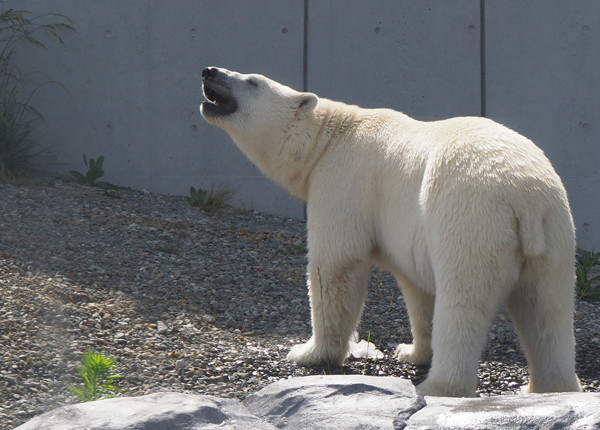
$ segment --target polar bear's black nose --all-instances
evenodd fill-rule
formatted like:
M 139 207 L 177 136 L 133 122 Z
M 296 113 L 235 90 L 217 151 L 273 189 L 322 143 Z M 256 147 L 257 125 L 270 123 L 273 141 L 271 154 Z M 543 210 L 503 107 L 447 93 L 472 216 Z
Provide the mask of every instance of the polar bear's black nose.
M 208 78 L 216 76 L 218 72 L 218 68 L 212 67 L 206 67 L 202 72 L 202 77 L 204 78 Z

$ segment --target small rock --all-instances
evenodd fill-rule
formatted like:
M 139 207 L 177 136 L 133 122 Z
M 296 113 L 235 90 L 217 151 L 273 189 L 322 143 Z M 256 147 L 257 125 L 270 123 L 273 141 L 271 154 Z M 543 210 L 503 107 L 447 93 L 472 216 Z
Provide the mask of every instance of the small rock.
M 157 321 L 156 326 L 156 330 L 158 334 L 163 334 L 167 332 L 168 331 L 168 327 L 165 323 L 161 321 Z
M 203 314 L 202 313 L 201 318 L 204 322 L 211 323 L 212 323 L 215 321 L 215 317 L 211 315 L 207 314 Z

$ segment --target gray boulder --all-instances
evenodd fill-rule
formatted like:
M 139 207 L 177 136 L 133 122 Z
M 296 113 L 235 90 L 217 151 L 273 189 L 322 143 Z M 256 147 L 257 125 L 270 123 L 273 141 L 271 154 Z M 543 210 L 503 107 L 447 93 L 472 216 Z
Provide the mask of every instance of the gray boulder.
M 425 406 L 424 398 L 409 380 L 398 378 L 381 378 L 373 376 L 342 375 L 310 376 L 279 381 L 247 397 L 243 403 L 250 412 L 265 419 L 278 428 L 296 430 L 313 428 L 324 429 L 386 429 L 403 428 L 403 423 L 414 413 Z
M 401 378 L 333 375 L 300 377 L 279 381 L 247 397 L 243 402 L 210 396 L 167 392 L 132 398 L 116 398 L 62 407 L 39 416 L 21 426 L 16 430 L 49 429 L 73 430 L 77 429 L 104 430 L 138 429 L 149 430 L 239 429 L 270 430 L 278 428 L 293 429 L 569 429 L 600 429 L 600 393 L 579 393 L 499 396 L 480 398 L 442 398 L 421 396 L 410 382 Z
M 210 396 L 168 392 L 163 392 L 139 397 L 122 397 L 64 406 L 39 416 L 16 428 L 20 430 L 122 430 L 128 429 L 151 430 L 208 430 L 212 429 L 267 430 L 276 429 L 271 425 L 251 414 L 236 400 Z
M 409 418 L 406 430 L 427 429 L 470 429 L 474 430 L 485 429 L 528 429 L 551 430 L 567 429 L 571 430 L 600 429 L 600 393 L 555 393 L 549 394 L 512 395 L 465 399 L 461 398 L 426 397 L 427 407 L 421 409 Z

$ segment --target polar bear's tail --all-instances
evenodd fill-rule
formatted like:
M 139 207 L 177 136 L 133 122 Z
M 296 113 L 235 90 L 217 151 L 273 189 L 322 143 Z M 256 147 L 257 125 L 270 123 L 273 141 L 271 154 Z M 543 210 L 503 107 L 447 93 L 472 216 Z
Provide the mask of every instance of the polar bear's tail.
M 524 256 L 529 257 L 534 257 L 543 253 L 545 248 L 545 234 L 543 228 L 543 218 L 537 214 L 528 213 L 527 210 L 524 215 L 518 218 L 519 234 Z

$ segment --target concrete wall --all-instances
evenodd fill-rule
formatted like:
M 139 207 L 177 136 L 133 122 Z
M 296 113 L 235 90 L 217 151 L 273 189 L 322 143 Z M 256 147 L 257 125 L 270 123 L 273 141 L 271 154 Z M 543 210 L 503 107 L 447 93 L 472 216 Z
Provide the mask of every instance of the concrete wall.
M 225 184 L 235 189 L 238 202 L 265 211 L 302 218 L 304 206 L 263 176 L 231 143 L 223 132 L 202 122 L 197 106 L 201 101 L 200 71 L 206 65 L 217 65 L 244 72 L 260 72 L 298 89 L 306 89 L 324 96 L 370 107 L 391 107 L 421 119 L 484 114 L 524 133 L 544 149 L 566 184 L 577 223 L 579 246 L 600 248 L 600 200 L 594 195 L 600 178 L 600 57 L 600 1 L 533 0 L 526 2 L 481 2 L 477 0 L 436 1 L 265 0 L 261 1 L 137 0 L 5 0 L 4 7 L 26 8 L 40 14 L 53 11 L 71 17 L 78 32 L 65 35 L 65 48 L 51 43 L 46 51 L 23 49 L 19 57 L 24 70 L 43 70 L 67 88 L 46 87 L 35 105 L 45 114 L 44 143 L 53 150 L 57 170 L 83 169 L 81 154 L 105 156 L 106 181 L 164 193 L 187 194 L 189 187 Z
M 439 1 L 355 1 L 350 8 L 346 0 L 329 0 L 309 3 L 308 16 L 308 89 L 327 97 L 367 107 L 390 107 L 422 119 L 434 119 L 462 115 L 480 115 L 479 2 L 471 0 L 456 0 L 451 3 Z

